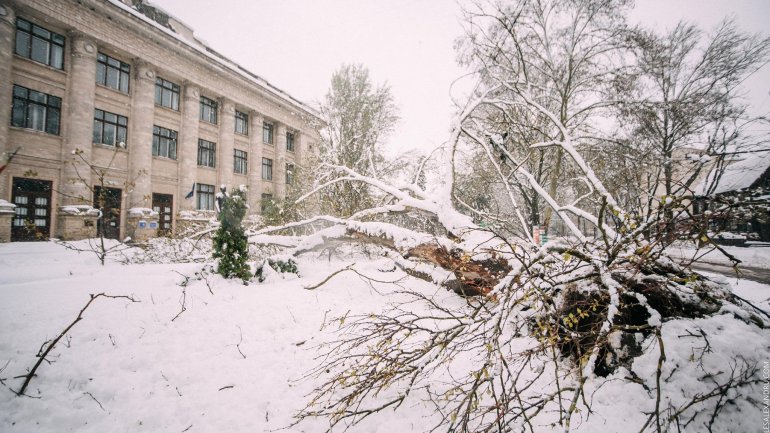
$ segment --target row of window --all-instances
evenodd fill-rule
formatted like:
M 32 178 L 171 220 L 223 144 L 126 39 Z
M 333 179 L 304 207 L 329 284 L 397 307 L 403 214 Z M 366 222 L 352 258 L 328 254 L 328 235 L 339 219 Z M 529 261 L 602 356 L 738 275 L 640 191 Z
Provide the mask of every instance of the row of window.
M 61 99 L 19 86 L 14 85 L 13 94 L 12 126 L 35 129 L 54 134 L 59 134 Z M 127 117 L 95 108 L 93 128 L 93 143 L 125 148 L 128 121 Z M 177 148 L 178 132 L 170 129 L 154 125 L 153 130 L 152 155 L 173 159 L 177 159 Z M 198 166 L 216 167 L 216 143 L 199 138 L 197 161 Z M 234 149 L 234 173 L 248 174 L 248 156 L 246 151 Z M 262 158 L 262 179 L 272 181 L 272 159 Z M 286 183 L 291 184 L 293 180 L 293 164 L 286 164 Z
M 197 183 L 195 188 L 196 198 L 196 208 L 199 210 L 215 210 L 215 186 L 206 184 Z M 263 214 L 269 207 L 273 205 L 273 198 L 272 194 L 266 193 L 262 193 L 261 198 L 261 210 Z
M 21 18 L 17 18 L 16 27 L 16 39 L 15 50 L 16 54 L 58 69 L 64 69 L 64 50 L 65 40 L 64 36 L 55 33 Z M 96 78 L 97 83 L 124 93 L 129 93 L 131 66 L 102 52 L 97 53 Z M 160 77 L 156 77 L 155 90 L 155 104 L 164 107 L 179 111 L 180 89 L 179 85 Z M 204 96 L 200 96 L 200 120 L 214 124 L 218 124 L 218 102 Z M 234 131 L 240 135 L 249 135 L 248 114 L 236 110 Z M 274 144 L 273 134 L 274 124 L 267 122 L 263 122 L 263 142 L 267 144 Z M 286 132 L 286 147 L 288 151 L 294 151 L 294 133 Z M 48 127 L 32 128 L 50 132 Z M 35 124 L 39 124 L 40 120 L 38 117 Z M 58 135 L 58 123 L 55 129 Z
M 16 85 L 14 85 L 13 94 L 12 125 L 17 127 L 33 129 L 59 135 L 61 116 L 61 98 Z M 124 148 L 127 140 L 127 117 L 97 109 L 96 108 L 94 118 L 93 142 L 112 146 L 119 145 Z M 153 155 L 176 159 L 176 146 L 177 132 L 166 128 L 154 126 L 153 135 Z M 287 150 L 294 151 L 294 133 L 286 132 L 286 139 Z M 266 123 L 264 129 L 264 136 L 271 141 L 273 136 L 273 125 Z M 215 166 L 213 160 L 202 165 Z
M 197 162 L 198 166 L 209 167 L 215 168 L 216 164 L 216 143 L 211 142 L 203 139 L 199 139 L 198 144 L 198 155 Z M 234 172 L 237 174 L 248 174 L 248 152 L 236 149 L 234 151 Z M 273 181 L 273 159 L 262 157 L 262 180 Z M 293 184 L 294 164 L 286 163 L 286 184 Z

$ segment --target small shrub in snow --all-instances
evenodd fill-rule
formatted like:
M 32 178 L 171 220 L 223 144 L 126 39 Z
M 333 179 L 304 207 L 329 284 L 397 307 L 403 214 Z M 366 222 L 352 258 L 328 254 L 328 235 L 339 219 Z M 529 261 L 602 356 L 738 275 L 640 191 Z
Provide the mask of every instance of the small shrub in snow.
M 277 259 L 266 259 L 256 271 L 254 275 L 258 280 L 260 282 L 264 282 L 270 273 L 270 270 L 266 268 L 265 264 L 274 271 L 281 274 L 285 274 L 289 273 L 299 275 L 299 274 L 296 262 L 292 259 L 283 260 Z
M 213 238 L 213 257 L 219 260 L 217 272 L 226 278 L 239 278 L 245 281 L 251 277 L 250 269 L 247 263 L 248 255 L 248 240 L 241 223 L 247 211 L 246 192 L 245 188 L 238 188 L 231 195 L 223 191 L 217 197 L 221 202 L 219 213 L 220 225 Z

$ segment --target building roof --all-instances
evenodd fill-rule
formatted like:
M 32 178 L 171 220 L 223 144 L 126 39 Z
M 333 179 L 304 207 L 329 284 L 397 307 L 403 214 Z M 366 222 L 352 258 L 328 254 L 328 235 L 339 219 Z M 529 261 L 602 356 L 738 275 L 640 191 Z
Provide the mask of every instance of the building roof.
M 198 52 L 214 62 L 231 70 L 257 86 L 285 100 L 295 106 L 317 117 L 319 113 L 314 108 L 296 98 L 257 75 L 212 49 L 203 41 L 193 35 L 192 28 L 165 10 L 152 4 L 146 0 L 133 1 L 136 6 L 130 6 L 121 0 L 107 0 L 107 2 L 131 14 Z M 179 24 L 181 28 L 176 29 L 174 24 Z
M 705 180 L 695 188 L 695 195 L 714 195 L 729 192 L 742 190 L 751 187 L 770 167 L 770 149 L 767 150 L 744 154 L 744 158 L 727 166 L 718 178 L 716 187 L 713 187 L 714 178 L 718 173 L 713 170 L 709 173 Z M 713 189 L 710 193 L 707 189 Z

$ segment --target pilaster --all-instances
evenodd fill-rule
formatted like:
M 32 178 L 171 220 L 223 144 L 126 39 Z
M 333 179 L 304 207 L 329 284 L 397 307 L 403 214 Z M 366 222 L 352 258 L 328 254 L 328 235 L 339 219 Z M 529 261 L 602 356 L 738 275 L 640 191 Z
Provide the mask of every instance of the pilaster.
M 184 87 L 182 106 L 182 122 L 178 144 L 179 172 L 179 203 L 178 208 L 180 211 L 185 210 L 195 210 L 195 198 L 185 198 L 196 181 L 197 161 L 197 145 L 200 117 L 200 92 L 198 87 L 192 84 L 187 83 Z
M 220 102 L 221 112 L 219 130 L 218 157 L 218 181 L 219 185 L 225 185 L 230 192 L 235 185 L 232 184 L 233 180 L 234 166 L 234 132 L 235 108 L 233 102 L 225 99 Z
M 15 205 L 1 198 L 0 199 L 0 243 L 5 243 L 11 241 L 11 234 L 12 220 L 15 214 Z
M 78 33 L 70 33 L 68 39 L 70 50 L 67 87 L 62 124 L 64 132 L 62 151 L 63 164 L 60 184 L 62 206 L 92 204 L 91 184 L 91 169 L 86 165 L 92 161 L 92 140 L 97 47 L 94 41 Z
M 286 125 L 279 123 L 275 123 L 275 158 L 273 170 L 273 179 L 275 195 L 275 199 L 284 199 L 286 195 L 286 136 L 287 130 Z
M 7 103 L 0 104 L 0 165 L 4 164 L 6 155 L 11 151 L 9 140 L 9 124 L 11 116 L 12 102 L 11 103 L 12 93 L 11 66 L 12 64 L 15 28 L 15 12 L 5 1 L 0 4 L 0 101 L 7 101 Z M 10 182 L 8 169 L 0 174 L 0 200 L 11 200 Z M 7 226 L 10 227 L 10 221 Z
M 249 169 L 248 172 L 248 201 L 250 208 L 250 214 L 256 214 L 260 213 L 260 208 L 262 188 L 261 171 L 262 148 L 263 150 L 262 135 L 264 118 L 258 112 L 251 112 L 249 116 L 250 118 L 250 146 L 248 158 Z
M 152 175 L 152 126 L 154 122 L 154 101 L 155 71 L 147 64 L 137 60 L 134 64 L 135 75 L 132 84 L 132 102 L 128 148 L 129 154 L 129 181 L 133 183 L 128 198 L 128 208 L 152 208 L 152 189 L 151 185 Z

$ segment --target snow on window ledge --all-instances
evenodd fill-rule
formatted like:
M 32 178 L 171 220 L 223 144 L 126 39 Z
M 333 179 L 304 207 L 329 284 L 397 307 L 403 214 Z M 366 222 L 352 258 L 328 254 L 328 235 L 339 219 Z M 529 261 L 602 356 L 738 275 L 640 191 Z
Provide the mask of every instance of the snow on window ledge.
M 0 200 L 0 214 L 14 214 L 15 205 L 5 200 L 1 199 Z
M 64 206 L 60 208 L 60 214 L 79 216 L 99 216 L 99 210 L 94 208 L 89 205 L 70 205 L 68 206 Z

